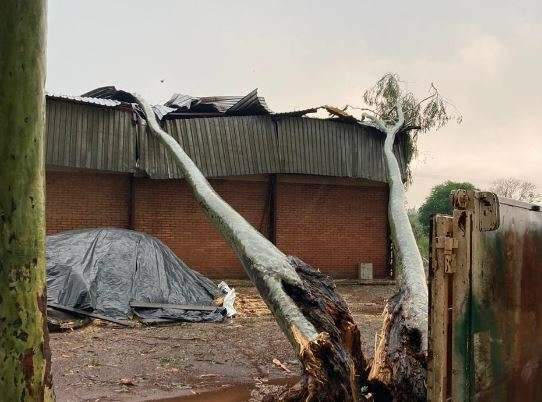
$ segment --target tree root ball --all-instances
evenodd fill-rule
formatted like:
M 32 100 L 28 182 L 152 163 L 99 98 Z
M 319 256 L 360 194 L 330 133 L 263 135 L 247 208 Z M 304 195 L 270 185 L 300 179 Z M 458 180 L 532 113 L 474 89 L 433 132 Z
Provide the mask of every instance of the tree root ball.
M 367 382 L 367 365 L 361 349 L 360 334 L 346 303 L 338 293 L 332 279 L 328 276 L 312 268 L 296 257 L 289 257 L 291 263 L 302 280 L 302 286 L 293 286 L 284 284 L 284 290 L 293 300 L 305 316 L 314 326 L 319 334 L 316 340 L 308 341 L 299 336 L 298 356 L 303 366 L 300 382 L 278 395 L 268 397 L 266 401 L 359 401 L 361 387 Z
M 407 320 L 404 313 L 403 304 L 404 292 L 400 291 L 388 301 L 384 311 L 384 317 L 380 343 L 375 351 L 375 355 L 369 375 L 369 388 L 375 397 L 375 402 L 425 402 L 427 398 L 426 382 L 427 368 L 427 357 L 421 346 L 421 333 L 416 329 L 409 329 L 406 324 Z

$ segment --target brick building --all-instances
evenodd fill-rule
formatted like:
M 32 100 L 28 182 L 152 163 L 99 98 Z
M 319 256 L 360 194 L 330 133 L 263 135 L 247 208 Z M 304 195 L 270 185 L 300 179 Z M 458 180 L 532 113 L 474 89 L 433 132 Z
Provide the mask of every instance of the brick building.
M 347 119 L 316 119 L 303 116 L 311 110 L 279 114 L 270 113 L 262 99 L 252 93 L 243 98 L 190 98 L 188 108 L 171 103 L 155 108 L 166 130 L 175 137 L 210 181 L 215 190 L 251 223 L 286 253 L 298 256 L 308 263 L 338 278 L 356 278 L 359 263 L 373 263 L 375 278 L 389 277 L 389 240 L 387 214 L 388 191 L 382 154 L 382 138 L 373 128 L 362 126 Z M 236 257 L 208 220 L 195 200 L 177 168 L 157 139 L 149 135 L 146 126 L 128 101 L 117 94 L 90 93 L 96 98 L 47 96 L 46 162 L 46 206 L 48 234 L 79 228 L 112 227 L 128 228 L 150 234 L 160 239 L 191 267 L 212 278 L 244 278 L 244 272 Z M 404 157 L 400 141 L 395 151 L 403 168 Z

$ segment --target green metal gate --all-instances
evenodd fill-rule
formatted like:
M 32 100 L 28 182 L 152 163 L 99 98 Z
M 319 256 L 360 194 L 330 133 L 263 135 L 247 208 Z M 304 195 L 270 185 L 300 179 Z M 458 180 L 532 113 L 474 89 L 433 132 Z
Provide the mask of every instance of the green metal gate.
M 492 401 L 523 402 L 542 401 L 542 213 L 539 206 L 506 199 L 499 199 L 493 193 L 458 190 L 452 197 L 454 208 L 453 217 L 438 215 L 433 218 L 431 235 L 430 282 L 430 306 L 428 396 L 430 401 Z

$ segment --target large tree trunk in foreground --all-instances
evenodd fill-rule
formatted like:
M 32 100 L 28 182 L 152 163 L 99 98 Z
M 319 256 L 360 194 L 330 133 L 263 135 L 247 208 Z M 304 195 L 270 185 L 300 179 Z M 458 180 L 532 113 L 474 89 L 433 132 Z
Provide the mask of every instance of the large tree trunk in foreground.
M 337 292 L 332 279 L 307 265 L 295 257 L 289 257 L 291 262 L 303 283 L 303 287 L 285 285 L 285 291 L 299 307 L 304 315 L 320 331 L 318 341 L 314 344 L 308 344 L 306 348 L 301 350 L 300 358 L 303 365 L 303 374 L 299 383 L 294 387 L 277 396 L 275 400 L 286 401 L 355 401 L 359 399 L 359 391 L 366 382 L 366 365 L 361 348 L 359 329 L 354 322 L 347 305 Z
M 403 127 L 404 119 L 399 103 L 397 107 L 399 121 L 392 127 L 387 127 L 381 122 L 377 122 L 378 128 L 386 134 L 384 149 L 385 160 L 388 172 L 389 193 L 389 216 L 392 240 L 397 259 L 397 275 L 400 287 L 399 292 L 389 300 L 384 312 L 384 321 L 380 336 L 380 341 L 375 351 L 374 359 L 369 376 L 371 387 L 379 396 L 378 400 L 392 399 L 396 401 L 426 401 L 426 373 L 428 338 L 428 291 L 423 264 L 408 217 L 406 207 L 406 198 L 399 165 L 393 151 L 393 146 L 396 134 Z
M 0 271 L 0 399 L 6 401 L 41 401 L 54 399 L 52 392 L 46 318 L 45 277 L 45 243 L 43 143 L 45 111 L 44 83 L 45 79 L 45 0 L 1 0 L 0 5 Z
M 294 258 L 287 257 L 253 227 L 215 192 L 196 166 L 176 141 L 161 129 L 150 106 L 140 97 L 134 94 L 139 105 L 143 108 L 150 128 L 173 154 L 196 198 L 215 226 L 236 252 L 245 270 L 296 351 L 303 367 L 301 382 L 277 398 L 286 401 L 355 401 L 358 397 L 359 385 L 365 381 L 365 363 L 361 350 L 359 332 L 344 301 L 335 290 L 332 280 Z

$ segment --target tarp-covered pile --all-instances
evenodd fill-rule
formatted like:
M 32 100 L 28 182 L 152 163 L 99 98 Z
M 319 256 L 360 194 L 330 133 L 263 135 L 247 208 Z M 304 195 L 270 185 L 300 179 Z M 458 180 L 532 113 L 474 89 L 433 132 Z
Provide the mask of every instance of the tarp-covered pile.
M 155 303 L 177 305 L 213 306 L 214 301 L 223 294 L 210 280 L 192 270 L 161 242 L 151 236 L 125 229 L 91 229 L 65 232 L 47 237 L 47 290 L 48 304 L 71 307 L 118 319 L 132 318 L 134 314 L 144 321 L 155 322 L 163 319 L 189 321 L 221 321 L 226 314 L 226 309 L 220 307 L 211 311 L 198 311 L 173 308 L 132 308 L 129 303 Z

